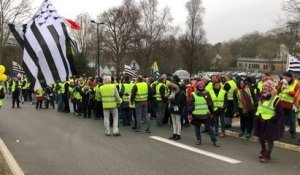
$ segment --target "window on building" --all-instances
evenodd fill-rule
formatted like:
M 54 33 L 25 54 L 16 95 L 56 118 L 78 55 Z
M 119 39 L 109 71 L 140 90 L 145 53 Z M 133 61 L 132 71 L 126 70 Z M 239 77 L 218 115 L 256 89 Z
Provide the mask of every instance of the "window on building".
M 266 70 L 268 70 L 268 65 L 263 65 L 263 69 Z
M 239 67 L 243 67 L 243 64 L 241 63 L 239 63 Z

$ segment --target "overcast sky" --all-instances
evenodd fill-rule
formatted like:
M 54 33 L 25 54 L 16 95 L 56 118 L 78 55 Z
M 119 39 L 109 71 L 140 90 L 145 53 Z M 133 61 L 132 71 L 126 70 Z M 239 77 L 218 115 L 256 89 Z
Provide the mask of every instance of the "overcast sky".
M 207 34 L 208 42 L 213 43 L 226 41 L 240 37 L 244 34 L 254 32 L 254 31 L 265 32 L 276 26 L 275 21 L 281 13 L 281 4 L 284 0 L 202 0 L 205 11 L 203 18 L 204 20 L 204 25 L 203 27 Z M 75 19 L 76 16 L 81 13 L 88 12 L 92 17 L 96 18 L 96 15 L 112 7 L 120 5 L 123 0 L 52 0 L 53 5 L 55 6 L 60 14 L 66 18 Z M 160 8 L 167 6 L 170 7 L 173 19 L 173 25 L 178 26 L 184 30 L 187 13 L 185 7 L 185 3 L 189 0 L 158 0 Z M 39 6 L 42 0 L 33 0 L 35 7 Z

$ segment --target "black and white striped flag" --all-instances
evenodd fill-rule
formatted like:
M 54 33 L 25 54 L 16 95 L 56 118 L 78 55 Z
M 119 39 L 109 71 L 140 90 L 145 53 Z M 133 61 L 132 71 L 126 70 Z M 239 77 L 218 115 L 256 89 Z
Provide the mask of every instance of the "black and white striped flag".
M 122 72 L 126 75 L 129 75 L 133 77 L 136 77 L 137 75 L 136 71 L 131 68 L 130 66 L 126 65 L 124 65 L 124 72 Z
M 20 25 L 9 24 L 10 29 L 13 34 L 23 49 L 23 67 L 35 90 L 41 86 L 39 80 L 44 79 L 48 85 L 52 85 L 56 81 L 66 81 L 68 77 L 70 77 L 74 71 L 74 65 L 70 45 L 71 47 L 70 39 L 63 19 L 57 12 L 50 0 L 44 0 L 44 1 L 36 13 L 28 23 Z
M 12 70 L 17 73 L 25 74 L 24 70 L 23 70 L 22 66 L 20 66 L 17 62 L 13 61 L 12 62 Z
M 295 56 L 289 55 L 288 56 L 287 71 L 296 72 L 300 72 L 300 62 Z

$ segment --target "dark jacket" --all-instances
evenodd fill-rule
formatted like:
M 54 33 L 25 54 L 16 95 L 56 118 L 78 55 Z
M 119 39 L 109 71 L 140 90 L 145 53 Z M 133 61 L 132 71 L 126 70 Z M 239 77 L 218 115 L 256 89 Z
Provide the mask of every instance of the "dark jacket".
M 284 115 L 284 113 L 281 101 L 280 101 L 278 97 L 278 100 L 274 102 L 275 114 L 270 120 L 263 120 L 260 116 L 256 116 L 254 119 L 254 133 L 256 136 L 265 140 L 269 140 L 272 141 L 278 140 L 282 137 L 283 129 L 282 119 Z M 271 95 L 270 95 L 266 97 L 261 97 L 260 101 L 267 99 L 268 101 L 271 97 Z

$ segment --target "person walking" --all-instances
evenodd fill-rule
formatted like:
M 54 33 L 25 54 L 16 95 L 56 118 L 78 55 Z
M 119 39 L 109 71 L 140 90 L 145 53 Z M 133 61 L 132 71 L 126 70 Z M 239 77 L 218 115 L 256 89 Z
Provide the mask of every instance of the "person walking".
M 112 81 L 110 76 L 104 76 L 103 79 L 103 83 L 104 83 L 100 88 L 100 95 L 102 100 L 103 108 L 104 120 L 105 134 L 106 136 L 110 136 L 110 129 L 109 118 L 111 113 L 113 117 L 113 135 L 116 136 L 121 136 L 118 129 L 118 111 L 117 107 L 121 104 L 122 100 L 119 95 L 119 93 L 115 84 L 111 83 L 111 81 Z
M 157 126 L 163 126 L 163 121 L 165 114 L 166 104 L 167 100 L 166 95 L 167 89 L 165 84 L 163 83 L 164 79 L 162 76 L 158 81 L 157 85 L 155 87 L 155 94 L 156 100 L 157 106 L 156 104 L 157 116 Z
M 124 80 L 124 82 L 120 84 L 120 96 L 122 99 L 121 110 L 121 114 L 123 122 L 123 126 L 130 126 L 130 122 L 132 118 L 132 110 L 130 106 L 129 100 L 129 96 L 130 97 L 133 85 L 130 81 L 130 77 L 127 75 L 125 75 Z
M 20 104 L 19 106 L 20 102 L 19 98 L 20 86 L 21 88 L 20 83 L 17 77 L 13 77 L 13 78 L 10 85 L 12 94 L 12 108 L 16 107 L 15 106 L 15 103 L 17 103 L 17 108 L 20 108 Z
M 173 127 L 173 135 L 168 139 L 180 140 L 181 138 L 181 120 L 180 122 L 182 110 L 185 103 L 185 98 L 183 93 L 179 88 L 177 84 L 173 83 L 170 83 L 167 85 L 171 92 L 170 96 L 168 96 L 169 104 L 169 110 L 171 114 L 172 121 Z
M 270 160 L 274 144 L 274 141 L 278 141 L 282 136 L 283 131 L 282 122 L 283 114 L 284 116 L 283 106 L 279 97 L 276 93 L 274 82 L 272 80 L 268 80 L 263 82 L 262 92 L 258 102 L 258 106 L 257 110 L 255 114 L 254 123 L 254 133 L 259 139 L 261 147 L 260 155 L 259 156 L 260 162 L 264 163 Z M 268 143 L 268 147 L 266 147 L 266 143 Z
M 37 99 L 36 105 L 36 109 L 40 109 L 38 108 L 42 109 L 42 105 L 44 98 L 44 92 L 43 87 L 40 87 L 36 92 L 35 90 L 36 96 L 36 101 Z
M 217 139 L 213 130 L 210 123 L 210 115 L 213 111 L 213 104 L 211 98 L 209 94 L 205 89 L 205 83 L 201 81 L 199 81 L 196 87 L 196 91 L 192 93 L 191 100 L 191 106 L 189 106 L 189 113 L 192 117 L 191 120 L 191 124 L 194 125 L 195 129 L 196 141 L 196 145 L 200 145 L 202 143 L 201 140 L 201 134 L 200 129 L 202 124 L 204 124 L 205 128 L 208 132 L 212 141 L 214 146 L 219 147 L 220 147 L 220 145 L 217 141 Z
M 3 86 L 0 84 L 0 110 L 3 105 L 3 99 L 5 98 L 5 94 Z

